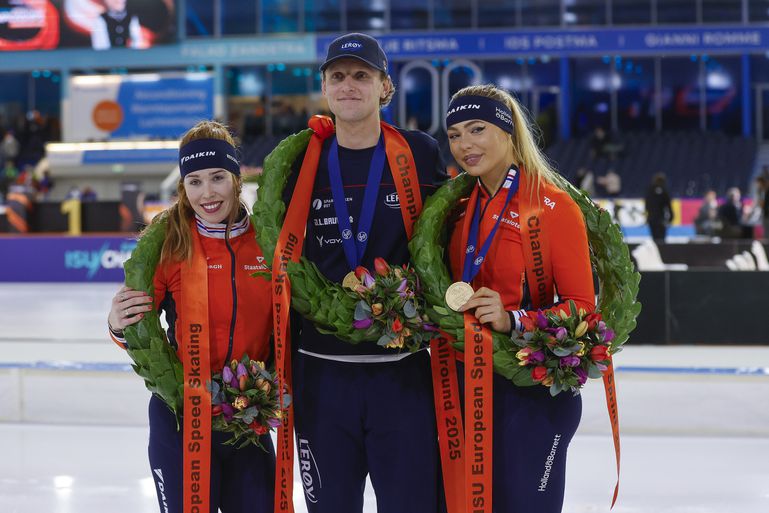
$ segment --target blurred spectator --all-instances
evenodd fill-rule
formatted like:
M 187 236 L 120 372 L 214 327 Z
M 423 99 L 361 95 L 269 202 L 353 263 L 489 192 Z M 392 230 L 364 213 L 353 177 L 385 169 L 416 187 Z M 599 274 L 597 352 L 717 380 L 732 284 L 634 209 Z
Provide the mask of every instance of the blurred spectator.
M 43 174 L 38 183 L 39 199 L 47 199 L 48 195 L 50 191 L 54 186 L 54 182 L 50 174 L 50 170 L 44 170 Z
M 624 149 L 623 145 L 613 141 L 612 136 L 601 127 L 599 126 L 594 129 L 590 139 L 590 155 L 593 168 L 599 173 L 605 169 L 603 166 L 606 161 L 613 162 Z
M 0 145 L 0 161 L 6 162 L 7 160 L 16 161 L 20 151 L 20 144 L 14 135 L 13 130 L 8 130 L 5 134 Z
M 6 160 L 3 168 L 0 172 L 0 196 L 3 202 L 6 200 L 10 186 L 13 185 L 18 177 L 18 170 L 13 160 Z
M 761 225 L 763 229 L 763 238 L 769 239 L 769 205 L 767 201 L 769 193 L 769 177 L 761 175 L 756 178 L 755 200 L 751 217 L 755 225 Z
M 655 174 L 645 196 L 645 205 L 647 220 L 652 236 L 653 240 L 664 241 L 668 226 L 672 221 L 673 215 L 671 199 L 666 184 L 666 175 L 662 172 Z
M 594 175 L 591 169 L 584 167 L 580 167 L 577 171 L 573 179 L 573 184 L 576 188 L 584 191 L 587 195 L 591 197 L 595 195 L 595 190 Z
M 622 187 L 620 175 L 615 172 L 615 170 L 610 168 L 605 175 L 599 176 L 596 180 L 597 183 L 602 186 L 606 196 L 613 198 L 619 195 Z
M 44 156 L 45 150 L 45 143 L 49 138 L 47 122 L 38 110 L 32 110 L 27 115 L 25 122 L 20 154 L 17 162 L 19 165 L 30 164 L 35 164 Z
M 590 139 L 590 155 L 592 160 L 604 157 L 606 154 L 606 147 L 610 142 L 609 136 L 602 127 L 595 127 Z
M 721 236 L 724 238 L 750 238 L 752 235 L 752 228 L 746 224 L 746 212 L 743 206 L 740 189 L 736 187 L 731 187 L 727 192 L 726 201 L 718 208 L 718 217 L 722 224 Z
M 718 216 L 718 203 L 716 193 L 712 188 L 706 192 L 703 198 L 703 202 L 698 212 L 695 222 L 695 227 L 696 233 L 700 235 L 715 236 L 720 234 L 722 228 L 722 224 Z
M 97 195 L 95 191 L 91 187 L 86 185 L 82 190 L 80 194 L 80 200 L 84 202 L 95 201 L 97 200 Z
M 67 193 L 65 197 L 65 199 L 81 199 L 81 192 L 79 188 L 77 186 L 73 185 L 74 186 L 71 186 Z

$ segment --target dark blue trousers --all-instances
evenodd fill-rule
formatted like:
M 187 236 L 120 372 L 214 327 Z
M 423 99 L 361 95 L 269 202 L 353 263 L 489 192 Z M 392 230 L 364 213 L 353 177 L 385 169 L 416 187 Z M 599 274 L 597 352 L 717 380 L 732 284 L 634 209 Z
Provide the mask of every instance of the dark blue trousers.
M 231 445 L 223 445 L 229 435 L 214 430 L 212 437 L 210 513 L 237 513 L 272 513 L 274 500 L 275 458 L 274 448 L 269 434 L 262 436 L 261 441 L 268 452 L 252 445 L 239 449 Z M 183 513 L 183 474 L 183 432 L 177 430 L 175 418 L 166 405 L 153 395 L 149 404 L 149 458 L 161 513 Z
M 351 363 L 330 361 L 296 352 L 294 363 L 294 403 L 300 472 L 309 513 L 361 513 L 366 474 L 370 476 L 377 500 L 377 513 L 432 513 L 438 511 L 438 487 L 439 465 L 429 357 L 425 350 L 396 362 L 378 363 Z
M 550 396 L 548 388 L 540 385 L 529 387 L 518 387 L 495 372 L 494 376 L 493 483 L 493 512 L 498 513 L 561 513 L 564 498 L 566 459 L 568 446 L 579 425 L 582 409 L 581 395 L 574 396 L 571 392 L 562 392 L 554 397 Z M 460 393 L 464 398 L 464 365 L 458 362 Z

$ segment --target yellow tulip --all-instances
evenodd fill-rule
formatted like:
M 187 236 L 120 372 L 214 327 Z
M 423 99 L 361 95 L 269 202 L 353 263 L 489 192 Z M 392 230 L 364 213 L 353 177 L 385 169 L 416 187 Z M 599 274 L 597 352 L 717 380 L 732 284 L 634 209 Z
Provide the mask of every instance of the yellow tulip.
M 588 323 L 586 321 L 582 321 L 577 327 L 575 331 L 575 338 L 578 338 L 583 336 L 586 332 L 588 327 Z

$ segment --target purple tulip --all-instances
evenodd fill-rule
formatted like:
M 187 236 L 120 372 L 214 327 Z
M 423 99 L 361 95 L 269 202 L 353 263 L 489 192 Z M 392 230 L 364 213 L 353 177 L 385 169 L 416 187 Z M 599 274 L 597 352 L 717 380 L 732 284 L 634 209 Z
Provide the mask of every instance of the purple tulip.
M 580 358 L 573 355 L 560 358 L 560 367 L 577 367 L 580 363 Z
M 604 342 L 611 342 L 615 337 L 615 332 L 612 330 L 607 328 L 604 334 Z
M 603 333 L 607 328 L 607 327 L 604 321 L 600 321 L 597 326 L 599 333 Z
M 545 358 L 545 355 L 543 351 L 539 350 L 538 351 L 532 352 L 529 356 L 529 361 L 531 362 L 535 362 L 539 363 L 544 362 Z
M 363 275 L 362 283 L 367 289 L 371 289 L 374 285 L 375 284 L 375 280 L 368 272 L 364 272 Z
M 248 372 L 244 364 L 243 363 L 239 363 L 236 370 L 236 375 L 239 379 L 242 376 L 248 376 Z
M 222 372 L 222 376 L 223 382 L 228 384 L 231 383 L 234 377 L 233 373 L 229 366 L 225 366 Z
M 558 341 L 562 341 L 566 338 L 568 333 L 566 328 L 562 327 L 558 327 L 555 331 L 555 337 Z
M 537 312 L 536 320 L 536 324 L 538 328 L 543 329 L 547 328 L 549 324 L 546 316 L 541 310 Z
M 397 289 L 398 292 L 405 292 L 407 288 L 407 279 L 404 278 L 400 283 Z
M 574 367 L 573 371 L 577 377 L 578 381 L 579 384 L 582 385 L 586 382 L 588 377 L 587 373 L 583 368 L 579 367 Z
M 274 428 L 278 428 L 282 423 L 281 419 L 273 418 L 272 417 L 267 419 L 267 423 L 270 427 Z
M 366 329 L 370 327 L 373 323 L 373 319 L 369 318 L 366 319 L 358 320 L 353 321 L 353 326 L 357 329 Z
M 436 326 L 430 323 L 423 323 L 422 326 L 425 331 L 433 332 L 437 332 L 438 330 Z
M 230 421 L 233 417 L 235 412 L 234 409 L 229 403 L 223 402 L 221 405 L 222 408 L 222 412 L 226 421 Z

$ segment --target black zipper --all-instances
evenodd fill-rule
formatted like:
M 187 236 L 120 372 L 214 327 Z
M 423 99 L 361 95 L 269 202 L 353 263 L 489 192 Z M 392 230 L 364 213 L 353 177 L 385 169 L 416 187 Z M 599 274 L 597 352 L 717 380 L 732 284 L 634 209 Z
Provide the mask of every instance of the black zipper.
M 235 253 L 230 244 L 229 238 L 225 237 L 225 243 L 231 257 L 231 275 L 232 297 L 233 303 L 228 348 L 227 355 L 224 362 L 227 366 L 231 360 L 232 354 L 237 313 L 237 299 L 236 276 L 236 262 Z

